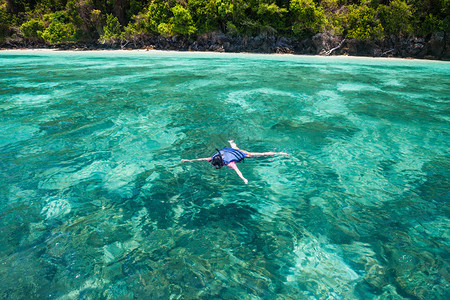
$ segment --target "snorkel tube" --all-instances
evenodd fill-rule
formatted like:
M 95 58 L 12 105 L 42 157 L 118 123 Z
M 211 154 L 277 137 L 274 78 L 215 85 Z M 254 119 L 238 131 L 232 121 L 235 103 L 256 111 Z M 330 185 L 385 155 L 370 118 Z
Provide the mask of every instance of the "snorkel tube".
M 225 165 L 224 161 L 223 160 L 220 150 L 219 151 L 216 147 L 217 154 L 214 155 L 211 160 L 211 165 L 215 167 L 217 169 L 219 169 Z

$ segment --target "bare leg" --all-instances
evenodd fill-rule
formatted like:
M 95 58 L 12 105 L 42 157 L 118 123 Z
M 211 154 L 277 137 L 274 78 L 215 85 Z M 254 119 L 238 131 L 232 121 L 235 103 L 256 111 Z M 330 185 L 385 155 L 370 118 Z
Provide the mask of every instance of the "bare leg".
M 241 172 L 238 168 L 235 162 L 232 162 L 227 165 L 227 166 L 235 170 L 235 171 L 238 175 L 244 182 L 246 184 L 248 184 L 248 180 L 243 176 Z
M 232 140 L 229 141 L 231 147 L 233 148 L 241 151 L 248 155 L 248 157 L 266 156 L 275 155 L 284 155 L 288 156 L 290 154 L 283 152 L 269 152 L 257 153 L 249 152 L 245 150 L 243 150 L 237 147 L 236 143 Z
M 287 156 L 290 154 L 283 152 L 268 152 L 258 153 L 248 152 L 250 156 L 254 157 L 263 156 L 281 155 L 285 155 Z
M 251 153 L 245 150 L 243 150 L 237 147 L 236 143 L 232 140 L 228 141 L 230 144 L 230 146 L 234 149 L 235 149 L 239 150 L 243 152 L 249 157 L 251 157 Z
M 235 142 L 233 141 L 235 140 L 229 140 L 228 143 L 229 141 L 230 145 L 232 148 L 240 150 L 237 146 Z

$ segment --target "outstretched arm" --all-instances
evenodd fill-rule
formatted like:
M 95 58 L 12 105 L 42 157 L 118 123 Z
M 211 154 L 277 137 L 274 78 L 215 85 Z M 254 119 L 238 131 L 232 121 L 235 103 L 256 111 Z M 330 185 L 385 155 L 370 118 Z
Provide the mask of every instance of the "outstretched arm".
M 235 162 L 232 162 L 227 165 L 227 166 L 233 169 L 244 182 L 246 184 L 248 184 L 248 180 L 243 176 L 241 172 L 238 168 Z
M 211 159 L 209 158 L 198 158 L 196 159 L 189 159 L 191 160 L 185 159 L 180 160 L 183 162 L 199 161 L 208 161 Z

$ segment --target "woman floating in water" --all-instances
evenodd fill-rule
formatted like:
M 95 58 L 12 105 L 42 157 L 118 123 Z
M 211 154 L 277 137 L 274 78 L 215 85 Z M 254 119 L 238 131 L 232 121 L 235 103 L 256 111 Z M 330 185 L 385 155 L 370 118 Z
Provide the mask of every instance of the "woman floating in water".
M 247 184 L 248 180 L 244 177 L 238 168 L 236 163 L 242 161 L 247 157 L 249 158 L 253 157 L 273 155 L 288 155 L 287 153 L 281 152 L 267 152 L 259 153 L 249 152 L 238 148 L 232 139 L 229 142 L 232 147 L 225 147 L 220 150 L 216 149 L 217 153 L 211 157 L 205 158 L 200 158 L 188 160 L 186 159 L 182 159 L 183 162 L 198 161 L 210 161 L 211 165 L 218 169 L 219 169 L 225 165 L 231 168 L 236 171 L 240 178 Z

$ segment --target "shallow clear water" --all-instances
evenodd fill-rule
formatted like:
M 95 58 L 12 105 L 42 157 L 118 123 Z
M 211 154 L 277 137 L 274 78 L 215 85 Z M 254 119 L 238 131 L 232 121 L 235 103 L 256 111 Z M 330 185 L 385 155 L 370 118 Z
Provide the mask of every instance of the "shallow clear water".
M 88 53 L 4 52 L 0 53 L 0 255 L 0 290 L 2 299 L 58 298 L 63 299 L 128 299 L 222 299 L 449 299 L 449 286 L 450 62 L 288 56 L 113 52 Z M 209 157 L 232 138 L 242 148 L 253 152 L 286 151 L 292 156 L 248 159 L 238 166 L 250 182 L 246 186 L 231 169 L 214 170 L 205 162 L 180 163 L 181 158 Z

